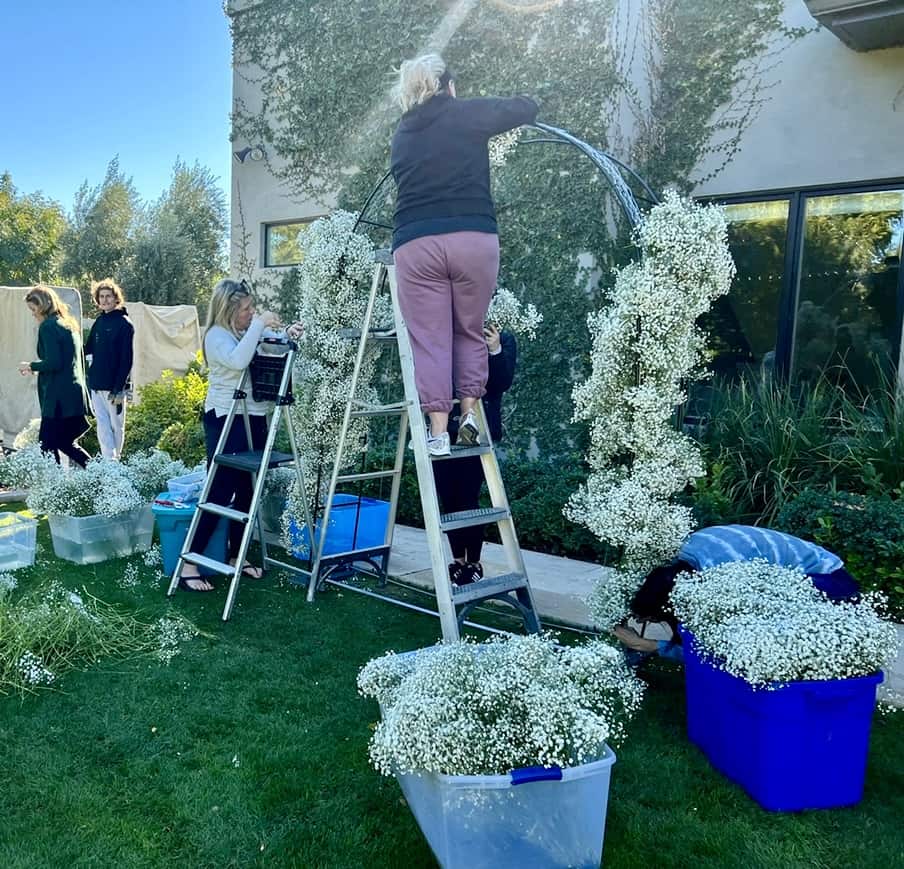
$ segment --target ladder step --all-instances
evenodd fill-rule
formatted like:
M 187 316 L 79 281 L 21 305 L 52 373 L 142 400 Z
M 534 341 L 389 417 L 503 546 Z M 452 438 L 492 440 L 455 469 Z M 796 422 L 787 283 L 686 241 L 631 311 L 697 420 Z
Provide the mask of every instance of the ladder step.
M 442 531 L 492 524 L 510 518 L 512 513 L 507 509 L 503 508 L 489 507 L 444 514 L 440 515 L 440 527 Z
M 465 446 L 452 445 L 450 449 L 450 455 L 440 456 L 431 455 L 430 457 L 433 462 L 481 455 L 489 453 L 493 451 L 489 445 Z
M 374 555 L 380 555 L 387 552 L 391 549 L 391 545 L 381 544 L 381 545 L 343 552 L 326 554 L 322 556 L 321 562 L 326 563 L 334 561 L 351 560 L 362 559 Z
M 232 509 L 232 508 L 211 502 L 204 502 L 197 505 L 198 509 L 207 512 L 226 517 L 232 520 L 245 523 L 250 519 L 250 515 L 244 512 Z
M 235 566 L 208 557 L 202 554 L 191 552 L 189 553 L 183 553 L 181 557 L 185 561 L 208 569 L 224 575 L 233 575 L 235 571 Z
M 341 475 L 337 478 L 337 483 L 352 482 L 356 481 L 371 480 L 393 477 L 397 476 L 401 472 L 393 469 L 379 471 L 356 473 L 355 474 Z
M 351 415 L 352 418 L 384 416 L 397 416 L 406 411 L 408 407 L 407 402 L 392 403 L 394 404 L 371 406 L 366 406 L 356 410 L 352 410 Z
M 519 573 L 509 573 L 483 579 L 463 586 L 452 586 L 453 598 L 456 605 L 477 601 L 497 595 L 527 587 L 528 583 L 525 576 Z
M 367 335 L 368 340 L 379 342 L 396 342 L 397 338 L 397 333 L 393 327 L 369 329 Z M 360 340 L 361 336 L 361 329 L 342 329 L 338 331 L 339 337 L 346 340 Z
M 213 459 L 216 464 L 256 473 L 260 471 L 263 459 L 263 451 L 257 450 L 230 454 L 216 454 Z M 293 454 L 272 451 L 267 467 L 272 468 L 294 462 Z

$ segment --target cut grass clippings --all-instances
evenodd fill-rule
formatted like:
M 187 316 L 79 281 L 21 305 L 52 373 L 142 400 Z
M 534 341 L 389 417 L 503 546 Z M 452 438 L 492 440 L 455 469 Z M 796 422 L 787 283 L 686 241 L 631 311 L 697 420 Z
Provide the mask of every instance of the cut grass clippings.
M 166 597 L 159 569 L 136 558 L 79 567 L 52 558 L 44 521 L 38 531 L 42 550 L 35 568 L 17 572 L 18 594 L 56 578 L 68 589 L 86 592 L 149 623 L 169 614 L 183 615 L 203 631 L 166 664 L 146 655 L 99 664 L 61 676 L 50 690 L 0 698 L 0 864 L 7 869 L 84 866 L 164 867 L 428 867 L 436 864 L 395 782 L 378 775 L 367 763 L 367 742 L 378 713 L 376 704 L 356 696 L 355 677 L 363 663 L 389 649 L 401 651 L 432 644 L 439 635 L 439 621 L 332 587 L 308 605 L 303 590 L 277 575 L 242 584 L 231 621 L 220 621 L 225 592 Z M 713 769 L 685 737 L 682 672 L 666 664 L 654 664 L 646 673 L 651 687 L 613 770 L 604 852 L 606 869 L 689 867 L 793 867 L 886 867 L 904 864 L 904 777 L 900 749 L 904 736 L 904 716 L 876 717 L 864 800 L 850 809 L 792 814 L 768 814 Z

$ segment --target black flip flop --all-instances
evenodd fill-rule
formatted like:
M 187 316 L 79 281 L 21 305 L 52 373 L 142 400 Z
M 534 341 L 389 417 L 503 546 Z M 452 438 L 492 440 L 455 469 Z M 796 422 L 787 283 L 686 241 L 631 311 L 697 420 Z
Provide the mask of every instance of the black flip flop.
M 212 585 L 207 577 L 199 576 L 180 577 L 179 582 L 179 588 L 185 591 L 196 593 L 209 593 L 215 591 L 215 587 L 208 589 L 198 588 L 194 588 L 188 585 L 187 583 L 194 580 L 201 581 L 206 581 Z

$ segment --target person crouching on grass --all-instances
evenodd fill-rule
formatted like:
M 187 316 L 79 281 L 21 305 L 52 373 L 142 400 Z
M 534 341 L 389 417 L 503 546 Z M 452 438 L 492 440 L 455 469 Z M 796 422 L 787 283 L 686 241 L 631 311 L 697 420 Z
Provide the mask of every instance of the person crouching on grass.
M 762 559 L 776 566 L 801 569 L 830 600 L 838 602 L 856 599 L 860 592 L 858 583 L 847 571 L 841 558 L 816 544 L 779 531 L 754 526 L 726 525 L 701 529 L 688 537 L 674 562 L 658 567 L 649 573 L 631 603 L 632 616 L 639 621 L 666 623 L 673 633 L 669 640 L 654 640 L 643 636 L 634 629 L 624 624 L 614 627 L 611 633 L 634 654 L 631 663 L 639 663 L 645 656 L 653 654 L 675 660 L 683 660 L 683 652 L 677 630 L 677 622 L 668 607 L 669 596 L 679 573 L 700 571 L 726 563 Z

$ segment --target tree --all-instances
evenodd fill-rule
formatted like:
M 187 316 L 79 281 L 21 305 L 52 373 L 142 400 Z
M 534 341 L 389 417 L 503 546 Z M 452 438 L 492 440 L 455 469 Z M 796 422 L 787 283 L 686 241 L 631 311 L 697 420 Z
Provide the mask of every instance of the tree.
M 10 175 L 7 171 L 0 176 L 0 284 L 27 286 L 41 281 L 48 282 L 55 278 L 60 254 L 60 240 L 67 227 L 66 218 L 61 206 L 38 193 L 29 195 L 19 195 Z
M 119 271 L 120 280 L 131 298 L 155 304 L 190 304 L 202 302 L 208 298 L 213 285 L 225 270 L 225 237 L 227 220 L 224 194 L 210 170 L 197 164 L 190 167 L 177 159 L 169 188 L 161 197 L 136 223 L 128 253 Z
M 62 267 L 62 275 L 75 282 L 85 295 L 90 281 L 116 275 L 128 252 L 135 218 L 140 208 L 140 201 L 130 178 L 126 178 L 119 168 L 118 158 L 114 158 L 108 166 L 104 181 L 92 189 L 86 180 L 77 191 L 70 228 L 63 238 L 64 259 Z

